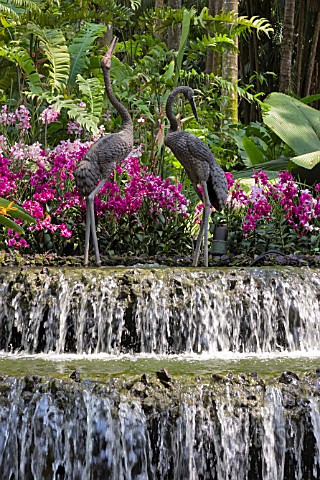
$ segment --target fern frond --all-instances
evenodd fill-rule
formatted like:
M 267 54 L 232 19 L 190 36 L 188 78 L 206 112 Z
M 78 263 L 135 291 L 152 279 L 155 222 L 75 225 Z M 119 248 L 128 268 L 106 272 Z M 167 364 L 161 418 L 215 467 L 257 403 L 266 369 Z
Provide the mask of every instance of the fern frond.
M 22 71 L 26 76 L 28 80 L 29 87 L 32 93 L 39 95 L 42 93 L 42 85 L 40 77 L 36 69 L 34 62 L 27 51 L 23 47 L 16 45 L 9 47 L 4 47 L 0 48 L 0 55 L 5 57 L 14 63 L 19 66 Z
M 259 16 L 254 16 L 249 19 L 247 16 L 241 16 L 236 19 L 236 21 L 237 25 L 242 26 L 243 26 L 250 31 L 252 28 L 256 30 L 258 38 L 260 33 L 264 33 L 265 34 L 269 37 L 272 32 L 274 31 L 271 25 L 268 21 L 267 19 L 258 17 Z
M 104 33 L 107 27 L 104 25 L 94 24 L 90 23 L 86 23 L 84 27 L 81 29 L 73 40 L 73 42 L 68 48 L 70 56 L 71 65 L 70 70 L 69 84 L 74 84 L 76 80 L 78 74 L 82 74 L 87 66 L 88 62 L 88 57 L 93 49 L 94 41 Z
M 51 87 L 52 91 L 61 92 L 65 89 L 69 78 L 70 68 L 70 55 L 66 43 L 65 38 L 60 29 L 42 29 L 34 24 L 28 24 L 28 30 L 38 37 L 44 54 L 49 62 L 43 65 L 48 68 L 49 75 L 48 78 L 48 82 Z
M 208 35 L 203 37 L 201 40 L 197 38 L 197 42 L 190 40 L 188 52 L 188 57 L 196 59 L 199 57 L 199 53 L 205 55 L 208 49 L 216 51 L 220 51 L 226 48 L 235 48 L 235 41 L 226 34 L 217 34 L 213 36 Z
M 199 21 L 204 28 L 209 26 L 211 31 L 217 31 L 217 26 L 219 25 L 223 26 L 221 27 L 222 32 L 226 30 L 226 25 L 230 25 L 234 28 L 234 32 L 239 35 L 249 32 L 253 29 L 256 31 L 258 36 L 261 32 L 269 36 L 273 32 L 273 28 L 267 19 L 254 16 L 249 19 L 247 16 L 238 16 L 234 11 L 226 12 L 222 12 L 218 14 L 213 17 L 208 13 L 208 8 L 204 7 L 199 17 Z
M 98 122 L 102 112 L 103 100 L 104 89 L 100 83 L 99 79 L 95 78 L 85 79 L 79 74 L 77 77 L 77 83 L 79 87 L 80 92 L 82 93 L 85 98 L 87 106 L 91 114 L 97 119 L 96 121 Z
M 36 1 L 28 0 L 19 0 L 3 1 L 0 2 L 0 15 L 6 18 L 10 18 L 14 20 L 18 20 L 20 16 L 22 16 L 29 12 L 38 17 L 41 13 L 41 9 Z
M 0 3 L 0 16 L 2 16 L 6 18 L 9 18 L 16 21 L 19 19 L 19 15 L 14 9 L 9 6 L 5 5 L 2 3 Z
M 66 109 L 69 117 L 77 121 L 86 131 L 90 131 L 94 134 L 98 134 L 99 132 L 97 125 L 99 119 L 85 109 L 79 106 L 79 99 L 64 99 L 60 94 L 54 101 L 55 108 L 59 111 L 64 107 Z

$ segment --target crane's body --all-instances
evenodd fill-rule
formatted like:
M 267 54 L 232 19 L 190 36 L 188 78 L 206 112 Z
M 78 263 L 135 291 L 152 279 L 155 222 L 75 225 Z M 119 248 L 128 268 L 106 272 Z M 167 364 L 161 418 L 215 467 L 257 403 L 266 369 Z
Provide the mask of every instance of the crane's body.
M 110 78 L 111 59 L 118 39 L 115 36 L 108 50 L 101 61 L 101 66 L 103 71 L 106 90 L 109 100 L 121 116 L 122 120 L 121 131 L 99 138 L 90 148 L 84 156 L 75 172 L 75 180 L 79 193 L 86 198 L 86 229 L 84 259 L 84 265 L 88 266 L 89 255 L 90 231 L 92 236 L 95 253 L 95 258 L 97 266 L 101 264 L 96 231 L 94 211 L 94 198 L 98 193 L 106 182 L 117 165 L 128 156 L 133 146 L 133 127 L 130 115 L 126 108 L 117 100 L 113 93 Z
M 166 108 L 167 116 L 170 122 L 170 128 L 165 138 L 164 144 L 168 146 L 184 168 L 194 188 L 198 195 L 204 203 L 204 210 L 193 261 L 193 265 L 197 267 L 203 235 L 204 235 L 204 259 L 205 266 L 208 266 L 208 228 L 210 209 L 211 203 L 217 211 L 221 211 L 224 207 L 226 203 L 228 192 L 228 187 L 226 178 L 223 170 L 217 162 L 213 154 L 207 146 L 196 136 L 188 132 L 182 131 L 178 131 L 178 122 L 172 111 L 172 106 L 175 98 L 178 94 L 182 94 L 189 100 L 194 114 L 197 119 L 197 115 L 195 105 L 193 98 L 193 91 L 190 87 L 183 86 L 175 88 L 169 96 L 167 101 Z M 202 188 L 202 192 L 199 190 L 199 184 Z

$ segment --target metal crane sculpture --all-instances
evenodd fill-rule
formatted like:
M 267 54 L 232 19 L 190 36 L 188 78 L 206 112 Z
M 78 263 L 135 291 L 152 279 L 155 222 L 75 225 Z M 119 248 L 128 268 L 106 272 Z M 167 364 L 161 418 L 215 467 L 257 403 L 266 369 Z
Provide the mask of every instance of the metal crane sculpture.
M 226 178 L 224 172 L 215 159 L 214 155 L 204 143 L 194 135 L 188 132 L 182 131 L 178 131 L 178 122 L 172 111 L 172 106 L 176 96 L 182 93 L 190 104 L 195 118 L 198 119 L 194 98 L 194 91 L 189 87 L 185 86 L 181 86 L 174 89 L 167 99 L 166 108 L 166 114 L 170 123 L 170 128 L 164 140 L 165 145 L 168 146 L 184 168 L 194 188 L 198 195 L 204 203 L 204 209 L 193 260 L 193 266 L 197 266 L 198 264 L 202 239 L 204 236 L 204 263 L 207 268 L 208 264 L 208 231 L 210 208 L 211 203 L 217 211 L 221 211 L 224 207 L 226 203 L 228 192 L 228 187 Z M 203 194 L 198 187 L 199 183 L 202 188 Z
M 96 265 L 101 266 L 96 230 L 94 210 L 94 199 L 118 164 L 128 156 L 133 146 L 133 129 L 132 120 L 128 111 L 117 99 L 113 93 L 110 78 L 111 59 L 118 39 L 114 36 L 109 48 L 101 60 L 101 67 L 103 71 L 105 86 L 107 95 L 111 103 L 120 115 L 122 119 L 121 131 L 116 133 L 101 137 L 92 145 L 83 158 L 75 172 L 75 180 L 79 193 L 86 198 L 86 226 L 84 256 L 84 266 L 87 266 L 89 261 L 90 230 L 91 232 L 95 254 Z

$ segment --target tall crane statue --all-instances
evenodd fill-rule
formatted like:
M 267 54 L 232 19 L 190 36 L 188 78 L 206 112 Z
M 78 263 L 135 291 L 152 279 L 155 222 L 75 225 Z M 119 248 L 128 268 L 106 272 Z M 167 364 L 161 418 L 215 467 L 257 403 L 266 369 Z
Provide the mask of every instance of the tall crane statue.
M 79 192 L 82 196 L 86 197 L 86 225 L 84 255 L 84 266 L 88 266 L 89 258 L 90 231 L 91 232 L 95 255 L 96 265 L 100 267 L 101 263 L 97 239 L 94 209 L 94 198 L 99 192 L 114 170 L 117 164 L 126 158 L 132 149 L 133 145 L 133 127 L 132 120 L 128 111 L 115 96 L 113 92 L 110 77 L 111 59 L 118 40 L 115 36 L 101 61 L 101 66 L 103 73 L 106 91 L 108 97 L 111 103 L 120 115 L 122 119 L 121 129 L 119 132 L 100 137 L 90 148 L 80 162 L 78 168 L 74 171 L 76 185 Z
M 221 211 L 224 207 L 226 203 L 228 192 L 228 187 L 226 178 L 223 170 L 217 162 L 213 154 L 205 144 L 201 140 L 191 133 L 183 131 L 178 131 L 178 122 L 172 110 L 172 106 L 176 96 L 182 93 L 190 104 L 195 118 L 198 119 L 194 98 L 194 92 L 190 87 L 184 86 L 179 86 L 172 91 L 167 100 L 166 105 L 166 114 L 170 123 L 170 128 L 164 140 L 165 145 L 168 146 L 184 168 L 194 188 L 198 195 L 204 203 L 204 209 L 199 233 L 196 244 L 193 261 L 193 266 L 197 266 L 198 264 L 202 240 L 204 237 L 204 263 L 207 268 L 208 264 L 208 230 L 210 209 L 211 203 L 216 210 Z M 199 184 L 202 189 L 202 193 L 198 186 Z

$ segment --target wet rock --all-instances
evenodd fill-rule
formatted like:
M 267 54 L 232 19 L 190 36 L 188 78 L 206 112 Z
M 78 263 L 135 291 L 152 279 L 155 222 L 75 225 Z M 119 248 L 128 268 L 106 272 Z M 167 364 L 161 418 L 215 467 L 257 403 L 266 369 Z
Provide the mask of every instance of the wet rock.
M 71 373 L 70 378 L 72 379 L 76 382 L 80 382 L 81 380 L 81 375 L 79 371 L 77 370 L 75 370 L 75 371 Z
M 136 382 L 132 387 L 130 391 L 134 396 L 141 398 L 146 398 L 148 395 L 148 388 L 144 383 L 140 382 Z
M 165 368 L 161 369 L 161 370 L 156 372 L 157 377 L 163 385 L 167 388 L 169 388 L 172 381 L 172 377 L 171 376 Z
M 35 389 L 37 385 L 37 384 L 41 382 L 41 377 L 39 377 L 34 375 L 30 375 L 25 377 L 24 378 L 24 386 L 23 391 L 29 392 L 33 392 Z
M 286 371 L 282 373 L 279 379 L 280 384 L 281 383 L 288 384 L 296 384 L 299 382 L 299 378 L 297 374 L 293 372 L 289 371 Z

